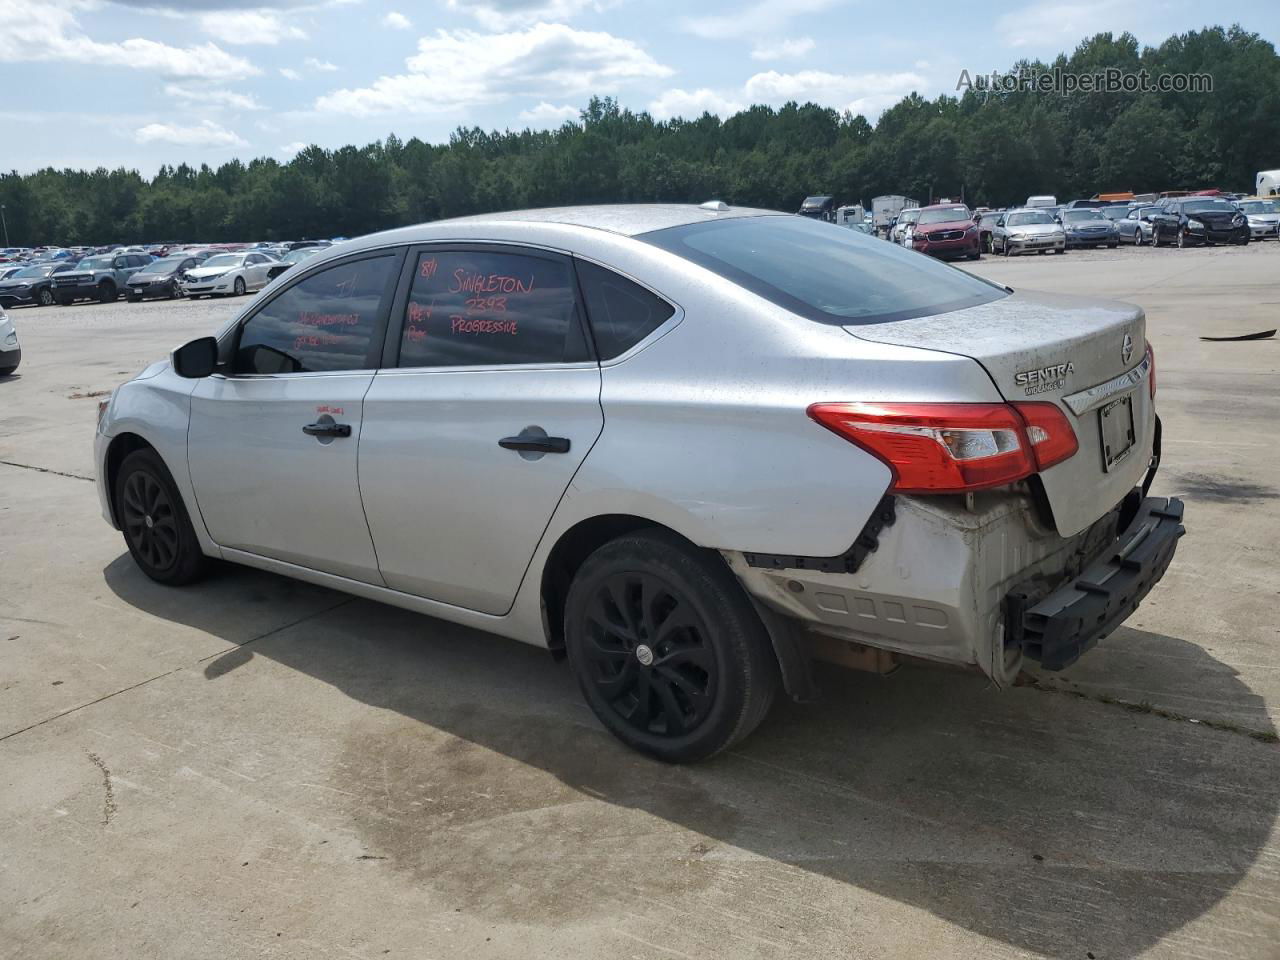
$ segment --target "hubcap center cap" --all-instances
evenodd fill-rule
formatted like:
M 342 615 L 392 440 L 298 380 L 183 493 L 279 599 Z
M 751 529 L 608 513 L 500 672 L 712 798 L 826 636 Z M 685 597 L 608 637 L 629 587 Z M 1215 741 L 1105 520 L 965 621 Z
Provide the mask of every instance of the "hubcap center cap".
M 638 661 L 644 666 L 650 666 L 654 660 L 654 654 L 652 648 L 647 645 L 642 643 L 635 648 L 635 654 Z
M 151 515 L 146 515 L 144 519 L 145 524 L 148 529 L 154 528 L 154 521 Z

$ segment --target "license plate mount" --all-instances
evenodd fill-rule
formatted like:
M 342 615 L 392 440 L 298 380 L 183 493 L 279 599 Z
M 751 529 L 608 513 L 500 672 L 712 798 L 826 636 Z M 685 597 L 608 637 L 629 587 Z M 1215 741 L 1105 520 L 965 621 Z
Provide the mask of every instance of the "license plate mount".
M 1135 444 L 1136 436 L 1132 408 L 1132 394 L 1118 398 L 1099 409 L 1100 436 L 1103 456 L 1104 468 L 1107 472 L 1129 455 Z

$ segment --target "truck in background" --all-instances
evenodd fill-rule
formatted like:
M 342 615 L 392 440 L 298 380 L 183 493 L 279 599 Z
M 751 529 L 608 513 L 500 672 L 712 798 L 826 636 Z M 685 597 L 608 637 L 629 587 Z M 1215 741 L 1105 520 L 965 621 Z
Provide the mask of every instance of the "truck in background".
M 830 195 L 813 195 L 805 198 L 798 211 L 799 215 L 831 222 L 835 220 L 835 209 L 834 198 Z
M 852 228 L 857 224 L 861 224 L 865 218 L 865 208 L 860 204 L 839 206 L 835 212 L 835 225 Z
M 1025 206 L 1028 208 L 1041 208 L 1054 207 L 1058 205 L 1056 196 L 1052 195 L 1034 195 L 1028 197 Z
M 1267 197 L 1280 195 L 1280 170 L 1259 171 L 1256 176 L 1255 189 L 1255 195 L 1259 197 Z
M 900 215 L 903 210 L 920 207 L 918 201 L 899 195 L 888 195 L 873 198 L 872 203 L 873 226 L 877 233 L 887 234 Z

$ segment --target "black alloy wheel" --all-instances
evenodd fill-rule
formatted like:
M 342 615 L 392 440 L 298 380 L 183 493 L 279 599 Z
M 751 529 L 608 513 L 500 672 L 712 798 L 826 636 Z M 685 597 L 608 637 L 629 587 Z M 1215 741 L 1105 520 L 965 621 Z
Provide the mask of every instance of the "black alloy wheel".
M 167 493 L 156 478 L 147 471 L 136 471 L 129 476 L 123 485 L 121 497 L 122 511 L 121 521 L 128 540 L 150 567 L 158 571 L 166 571 L 174 565 L 178 554 L 178 529 L 174 506 Z
M 36 300 L 37 305 L 42 306 L 50 306 L 55 303 L 55 299 L 51 289 L 46 287 L 40 289 L 37 295 Z
M 589 662 L 589 676 L 604 700 L 625 723 L 643 733 L 661 736 L 683 735 L 696 729 L 705 719 L 716 694 L 717 671 L 714 652 L 707 642 L 707 628 L 689 602 L 682 599 L 678 589 L 652 576 L 639 573 L 617 573 L 598 584 L 586 610 L 587 642 L 584 649 Z
M 121 464 L 115 479 L 115 497 L 116 517 L 130 552 L 140 569 L 153 580 L 169 585 L 187 584 L 203 574 L 207 564 L 183 502 L 169 472 L 157 453 L 150 449 L 141 449 L 129 454 Z
M 564 612 L 565 649 L 582 694 L 602 724 L 627 745 L 669 763 L 703 760 L 745 738 L 764 719 L 778 688 L 778 666 L 769 635 L 742 586 L 722 557 L 697 547 L 669 531 L 654 529 L 624 535 L 599 547 L 578 569 L 568 591 Z

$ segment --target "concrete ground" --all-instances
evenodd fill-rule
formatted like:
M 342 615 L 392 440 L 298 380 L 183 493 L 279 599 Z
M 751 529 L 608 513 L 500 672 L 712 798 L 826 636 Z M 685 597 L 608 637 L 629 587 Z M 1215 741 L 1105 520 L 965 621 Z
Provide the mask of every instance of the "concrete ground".
M 1280 749 L 1274 741 L 1280 692 L 1277 544 L 1280 540 L 1280 341 L 1213 345 L 1196 337 L 1278 326 L 1280 243 L 1239 249 L 1106 251 L 983 261 L 971 269 L 1013 286 L 1120 297 L 1144 305 L 1156 354 L 1166 459 L 1155 492 L 1186 497 L 1188 534 L 1168 575 L 1132 620 L 1066 674 L 1001 694 L 976 677 L 916 667 L 887 678 L 825 670 L 821 705 L 781 705 L 756 735 L 729 754 L 693 768 L 664 767 L 629 752 L 604 733 L 580 699 L 567 669 L 536 649 L 266 574 L 227 566 L 196 587 L 171 591 L 143 579 L 97 511 L 90 446 L 97 395 L 186 339 L 215 330 L 236 306 L 223 301 L 12 310 L 27 353 L 19 374 L 0 383 L 0 958 L 354 958 L 1059 957 L 1280 957 Z

